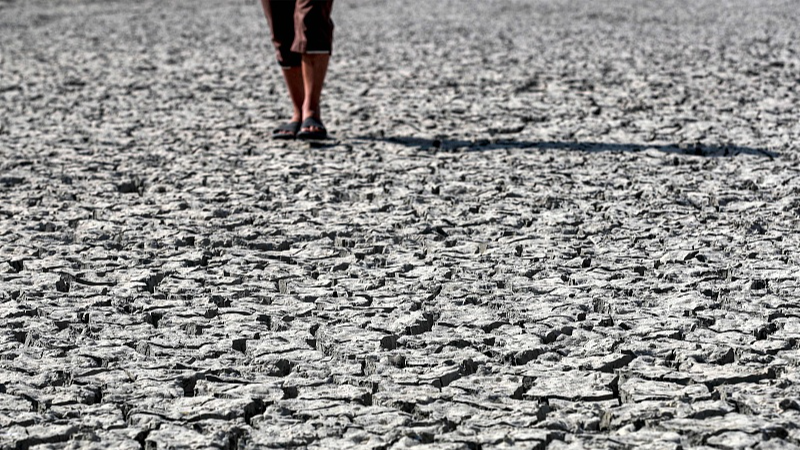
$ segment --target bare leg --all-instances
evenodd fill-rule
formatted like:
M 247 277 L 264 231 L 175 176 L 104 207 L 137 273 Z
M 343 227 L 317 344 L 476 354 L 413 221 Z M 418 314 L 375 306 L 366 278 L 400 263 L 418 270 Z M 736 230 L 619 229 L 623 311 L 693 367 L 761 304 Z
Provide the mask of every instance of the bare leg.
M 272 32 L 271 39 L 277 55 L 279 64 L 286 66 L 297 66 L 282 69 L 283 75 L 293 107 L 292 122 L 301 122 L 303 117 L 302 112 L 305 94 L 302 69 L 300 65 L 300 54 L 291 52 L 290 46 L 295 39 L 295 25 L 292 19 L 295 13 L 295 1 L 273 0 L 261 0 L 263 10 Z M 283 130 L 276 130 L 276 134 L 294 135 L 293 131 Z
M 302 69 L 299 67 L 294 67 L 290 68 L 285 68 L 282 70 L 284 78 L 293 106 L 293 113 L 291 122 L 301 122 L 303 117 L 302 112 L 304 97 L 305 99 Z M 276 130 L 277 133 L 289 135 L 294 135 L 291 131 L 286 130 L 278 131 Z
M 302 118 L 305 119 L 313 117 L 321 121 L 321 109 L 320 105 L 322 89 L 327 71 L 330 55 L 324 54 L 304 54 L 302 57 L 302 71 L 303 89 L 306 94 L 302 106 Z M 303 131 L 312 132 L 323 131 L 315 126 L 308 128 L 304 128 Z
M 303 117 L 303 110 L 305 95 L 305 91 L 302 67 L 294 67 L 292 68 L 285 68 L 282 70 L 284 78 L 293 106 L 294 111 L 293 112 L 292 121 L 300 121 Z

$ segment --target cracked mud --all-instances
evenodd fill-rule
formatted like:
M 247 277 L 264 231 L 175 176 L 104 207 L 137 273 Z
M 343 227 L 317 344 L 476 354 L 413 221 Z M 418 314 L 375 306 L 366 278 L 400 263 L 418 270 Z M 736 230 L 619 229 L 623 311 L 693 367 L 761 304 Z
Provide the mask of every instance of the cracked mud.
M 614 1 L 336 0 L 336 45 L 326 91 L 324 118 L 335 139 L 317 145 L 269 140 L 270 130 L 290 112 L 259 6 L 251 1 L 0 1 L 0 449 L 125 448 L 189 448 L 450 449 L 797 448 L 800 443 L 800 340 L 798 153 L 799 9 L 788 1 Z

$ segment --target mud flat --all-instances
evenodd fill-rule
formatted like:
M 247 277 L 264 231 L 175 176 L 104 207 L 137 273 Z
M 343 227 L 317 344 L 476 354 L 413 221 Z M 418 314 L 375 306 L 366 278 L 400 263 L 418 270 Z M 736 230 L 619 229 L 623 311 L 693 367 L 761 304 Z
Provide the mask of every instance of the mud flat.
M 797 448 L 800 443 L 800 345 L 798 127 L 799 11 L 791 1 L 637 2 L 422 0 L 404 1 L 336 0 L 337 43 L 327 90 L 325 120 L 336 138 L 322 145 L 271 142 L 268 134 L 288 110 L 258 5 L 249 1 L 3 1 L 0 8 L 0 449 L 121 448 L 191 448 L 450 449 Z

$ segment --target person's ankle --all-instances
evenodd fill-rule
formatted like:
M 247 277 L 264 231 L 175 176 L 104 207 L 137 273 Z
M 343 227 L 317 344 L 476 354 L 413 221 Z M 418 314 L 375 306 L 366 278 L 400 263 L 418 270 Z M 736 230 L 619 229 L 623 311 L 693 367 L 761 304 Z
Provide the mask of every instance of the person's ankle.
M 304 109 L 302 115 L 303 119 L 313 118 L 319 120 L 321 120 L 321 115 L 318 109 Z

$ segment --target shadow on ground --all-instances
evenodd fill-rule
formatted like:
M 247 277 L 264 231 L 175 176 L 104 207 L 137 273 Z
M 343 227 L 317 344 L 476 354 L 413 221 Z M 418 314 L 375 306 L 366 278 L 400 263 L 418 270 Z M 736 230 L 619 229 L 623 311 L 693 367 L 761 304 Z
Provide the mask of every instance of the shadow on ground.
M 765 149 L 731 145 L 675 144 L 660 145 L 628 143 L 624 144 L 616 143 L 551 141 L 483 140 L 431 139 L 405 136 L 387 136 L 383 137 L 367 136 L 358 136 L 355 140 L 373 141 L 393 143 L 421 149 L 433 149 L 475 151 L 486 151 L 506 149 L 532 149 L 578 151 L 591 153 L 608 152 L 638 152 L 650 149 L 678 155 L 689 155 L 709 157 L 730 157 L 742 154 L 752 155 L 774 159 L 780 154 Z

